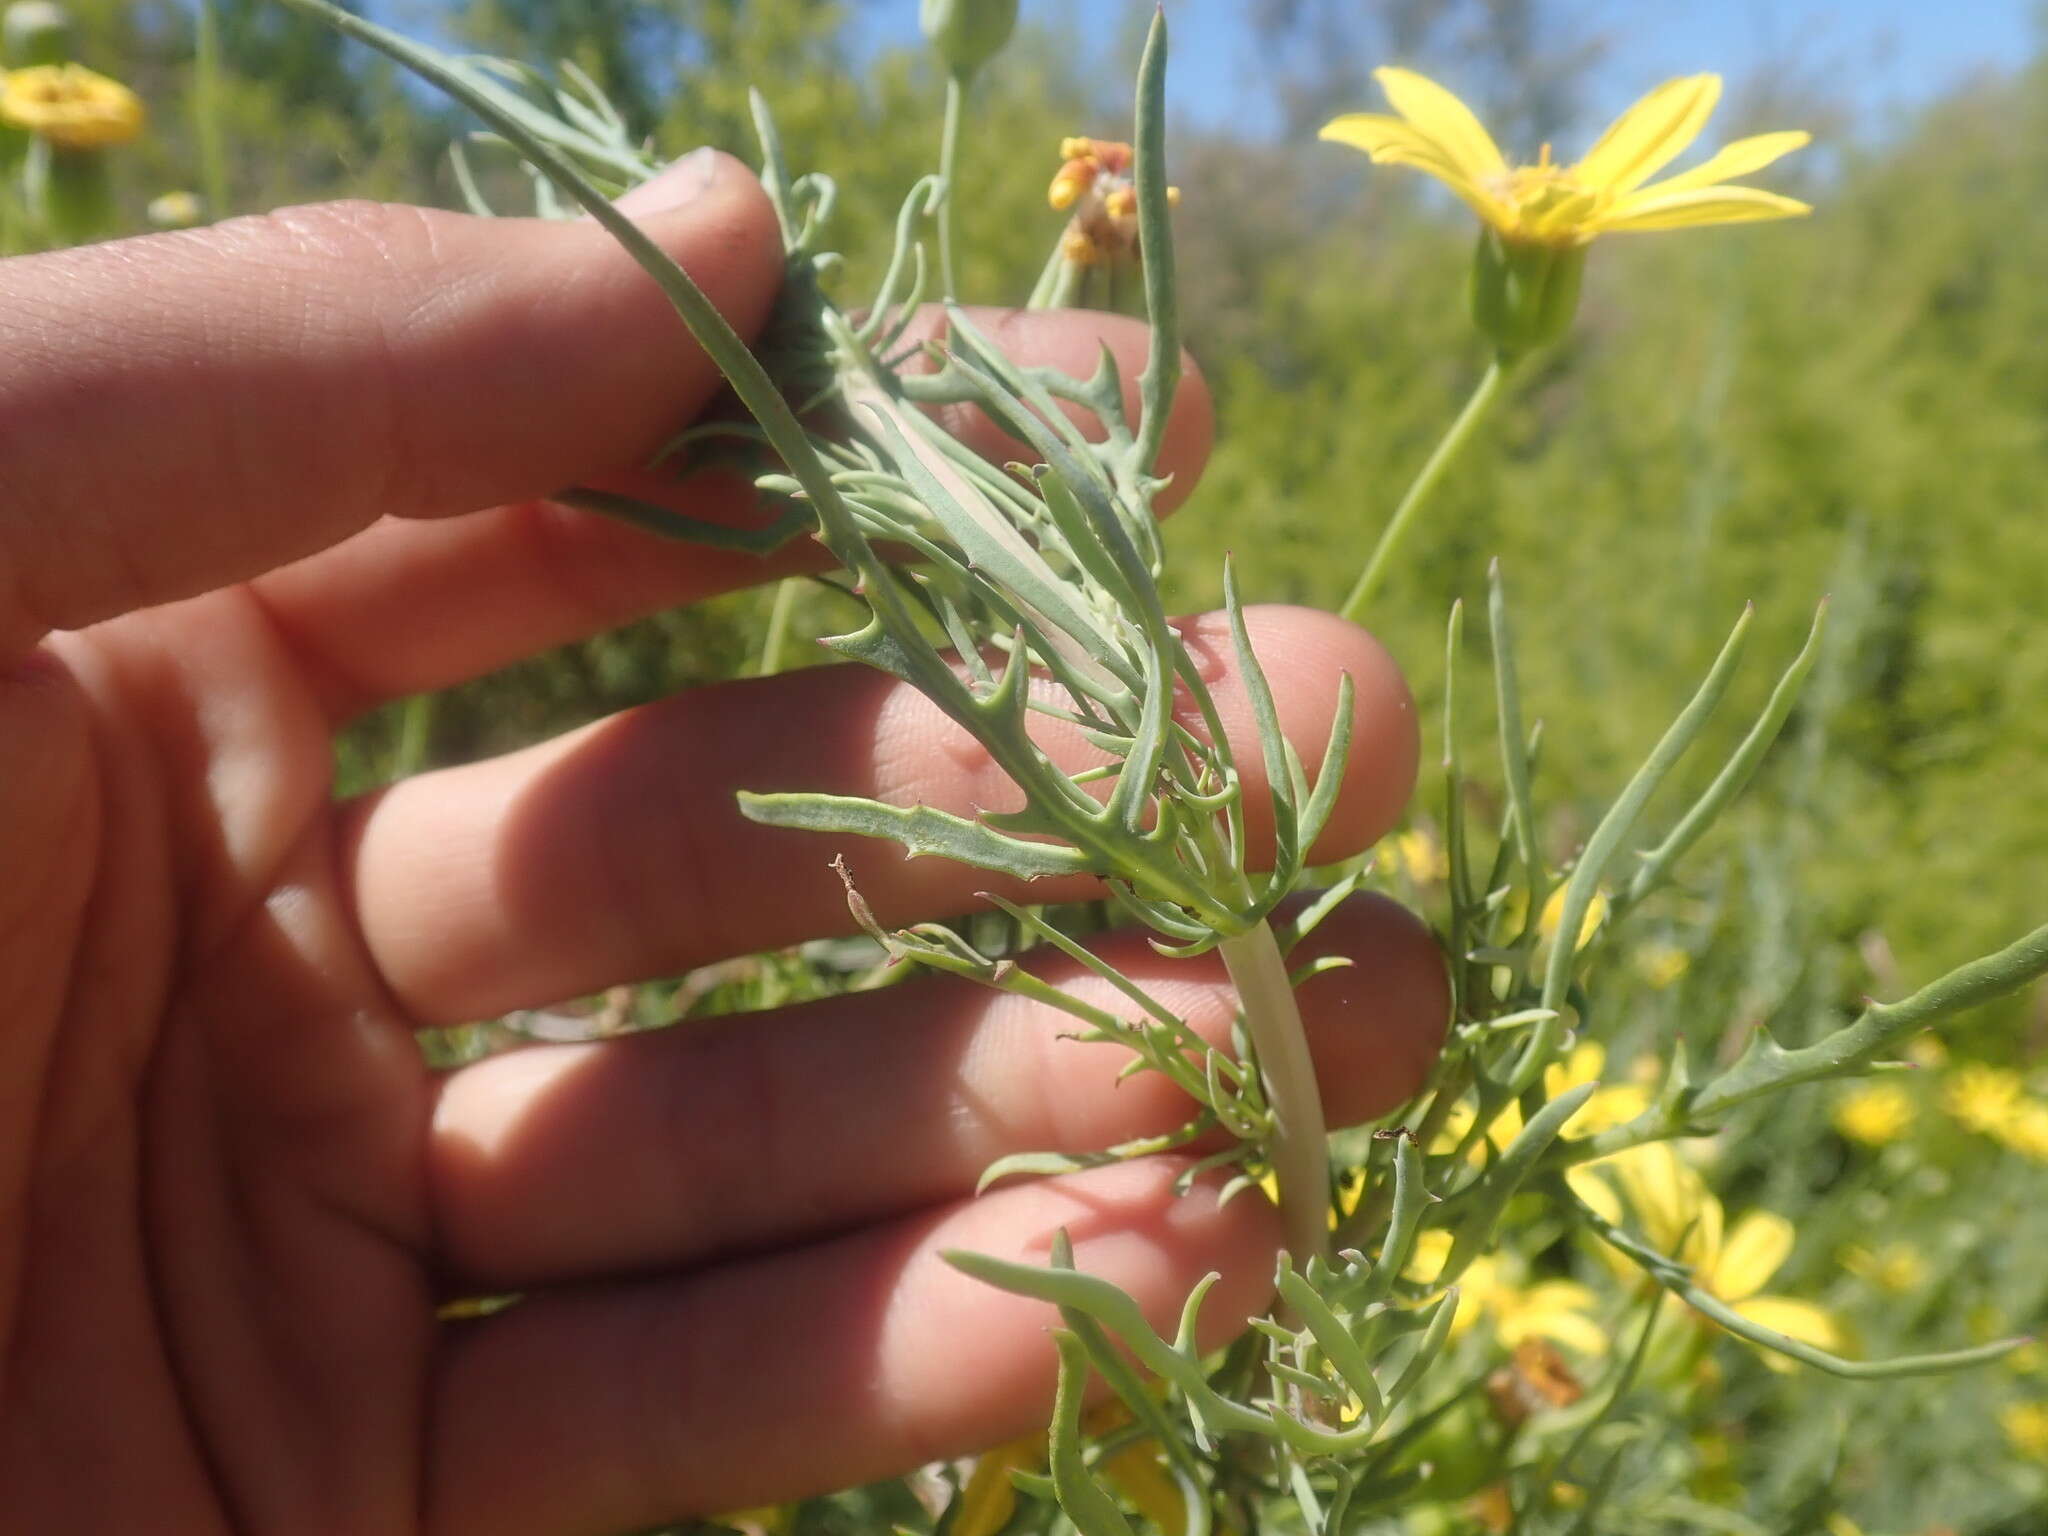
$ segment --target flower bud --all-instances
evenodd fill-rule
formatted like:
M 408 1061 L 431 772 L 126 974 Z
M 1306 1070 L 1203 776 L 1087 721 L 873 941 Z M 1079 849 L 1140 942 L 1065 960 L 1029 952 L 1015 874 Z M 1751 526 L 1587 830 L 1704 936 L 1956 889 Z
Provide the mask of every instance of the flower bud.
M 169 230 L 193 228 L 205 220 L 205 210 L 200 198 L 192 191 L 180 189 L 162 193 L 147 204 L 146 217 L 152 227 Z
M 920 25 L 925 37 L 954 75 L 964 80 L 978 72 L 1008 42 L 1018 17 L 1018 0 L 920 0 Z
M 1471 304 L 1475 325 L 1495 344 L 1501 361 L 1510 363 L 1563 337 L 1576 314 L 1585 255 L 1584 246 L 1556 246 L 1506 241 L 1489 226 L 1480 235 L 1471 276 Z
M 64 63 L 74 55 L 74 37 L 70 17 L 62 7 L 47 0 L 19 0 L 6 8 L 0 19 L 0 61 L 13 68 Z

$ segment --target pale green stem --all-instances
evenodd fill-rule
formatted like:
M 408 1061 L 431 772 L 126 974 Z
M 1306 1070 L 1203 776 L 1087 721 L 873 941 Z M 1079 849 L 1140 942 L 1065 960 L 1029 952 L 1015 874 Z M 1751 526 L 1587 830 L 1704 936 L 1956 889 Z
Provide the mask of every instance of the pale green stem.
M 801 578 L 784 578 L 776 585 L 763 641 L 756 675 L 764 677 L 777 675 L 783 668 L 782 658 Z
M 946 88 L 939 168 L 941 200 L 938 211 L 938 238 L 940 271 L 943 296 L 948 302 L 958 302 L 959 295 L 956 281 L 954 215 L 957 199 L 956 171 L 964 100 L 962 77 L 956 72 L 948 75 Z
M 201 0 L 195 19 L 195 54 L 191 102 L 207 222 L 216 222 L 228 217 L 228 180 L 223 117 L 222 63 L 217 20 L 210 0 Z
M 417 774 L 425 764 L 436 706 L 435 695 L 422 693 L 413 696 L 402 706 L 398 738 L 394 746 L 389 777 L 394 781 Z
M 1286 1247 L 1297 1269 L 1305 1269 L 1312 1258 L 1324 1255 L 1328 1237 L 1329 1187 L 1327 1137 L 1318 1084 L 1287 967 L 1268 922 L 1262 921 L 1245 933 L 1221 940 L 1218 948 L 1238 994 L 1246 1029 L 1257 1058 L 1274 1128 L 1266 1150 L 1277 1181 Z
M 1073 265 L 1064 254 L 1063 239 L 1055 243 L 1048 261 L 1034 287 L 1025 307 L 1034 310 L 1062 306 L 1055 300 L 1055 294 L 1068 279 L 1067 275 Z
M 1420 511 L 1500 395 L 1514 365 L 1496 358 L 1489 366 L 1463 408 L 1407 490 L 1340 611 L 1343 617 L 1358 622 L 1381 585 L 1392 556 Z

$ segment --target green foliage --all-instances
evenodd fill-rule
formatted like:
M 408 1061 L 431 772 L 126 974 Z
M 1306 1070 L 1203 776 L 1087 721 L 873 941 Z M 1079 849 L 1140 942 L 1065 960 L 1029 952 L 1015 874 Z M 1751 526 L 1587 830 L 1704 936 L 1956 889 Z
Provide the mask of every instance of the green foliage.
M 1427 707 L 1439 684 L 1429 664 L 1447 596 L 1477 592 L 1487 560 L 1499 557 L 1522 593 L 1523 650 L 1547 662 L 1529 700 L 1557 783 L 1603 783 L 1642 753 L 1675 676 L 1697 668 L 1722 616 L 1753 600 L 1765 644 L 1789 640 L 1821 594 L 1833 591 L 1838 615 L 1816 686 L 1829 707 L 1794 718 L 1795 749 L 1766 766 L 1767 795 L 1744 814 L 1755 836 L 1796 845 L 1817 939 L 1880 929 L 1910 974 L 2000 942 L 2039 917 L 2037 868 L 2048 853 L 2048 803 L 2034 791 L 2048 743 L 2048 641 L 2030 619 L 2048 558 L 2048 528 L 2037 511 L 2048 448 L 2047 292 L 2034 275 L 2048 236 L 2048 212 L 2030 191 L 2048 171 L 2042 70 L 1938 106 L 1896 147 L 1851 156 L 1810 225 L 1601 242 L 1587 265 L 1584 325 L 1566 354 L 1549 359 L 1486 430 L 1495 451 L 1463 460 L 1409 551 L 1417 565 L 1368 619 L 1407 664 Z M 1170 540 L 1175 598 L 1190 608 L 1215 600 L 1220 553 L 1232 549 L 1247 593 L 1333 607 L 1348 573 L 1329 553 L 1373 536 L 1483 362 L 1457 311 L 1465 234 L 1377 201 L 1369 227 L 1341 210 L 1275 245 L 1256 291 L 1258 350 L 1211 358 L 1227 427 L 1203 487 Z M 1544 833 L 1558 855 L 1585 834 L 1584 807 L 1565 802 Z

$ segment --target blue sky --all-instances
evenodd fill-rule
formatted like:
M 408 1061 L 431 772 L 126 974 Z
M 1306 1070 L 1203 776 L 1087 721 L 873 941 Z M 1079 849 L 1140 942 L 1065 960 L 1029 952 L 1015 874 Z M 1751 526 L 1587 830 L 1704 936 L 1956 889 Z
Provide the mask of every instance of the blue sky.
M 2003 69 L 2029 58 L 2043 39 L 2043 0 L 1739 0 L 1559 0 L 1611 44 L 1587 94 L 1591 113 L 1604 120 L 1653 83 L 1675 74 L 1714 70 L 1736 84 L 1760 69 L 1788 64 L 1796 79 L 1817 81 L 1848 102 L 1874 127 L 1980 71 Z M 1242 0 L 1166 0 L 1175 42 L 1175 108 L 1205 122 L 1235 120 L 1256 131 L 1271 126 L 1258 109 L 1257 54 L 1243 20 Z M 1149 0 L 1022 0 L 1026 20 L 1084 16 L 1099 35 L 1126 5 L 1135 14 L 1149 8 Z M 889 0 L 869 13 L 882 35 L 914 37 L 915 0 Z

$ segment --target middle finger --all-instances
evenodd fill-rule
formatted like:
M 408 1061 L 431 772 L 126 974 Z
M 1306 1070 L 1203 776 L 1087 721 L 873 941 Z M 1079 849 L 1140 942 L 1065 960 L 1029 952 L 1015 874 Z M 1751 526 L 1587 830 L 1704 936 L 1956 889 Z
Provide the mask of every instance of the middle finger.
M 1087 899 L 1100 889 L 1091 878 L 1058 878 L 1023 884 L 938 858 L 907 861 L 893 844 L 754 825 L 738 813 L 735 791 L 820 790 L 965 813 L 1014 805 L 1018 793 L 973 739 L 910 688 L 867 670 L 836 666 L 707 687 L 493 761 L 422 775 L 341 808 L 338 840 L 364 942 L 390 990 L 421 1024 L 462 1022 L 851 929 L 841 886 L 826 865 L 842 849 L 881 922 L 901 922 L 969 909 L 986 888 L 1038 903 Z M 1412 702 L 1391 659 L 1363 629 L 1313 610 L 1273 608 L 1247 612 L 1255 647 L 1272 684 L 1283 729 L 1306 763 L 1321 759 L 1343 672 L 1356 686 L 1355 726 L 1343 790 L 1316 856 L 1325 861 L 1360 851 L 1391 826 L 1412 787 L 1418 747 Z M 1191 655 L 1206 673 L 1244 780 L 1250 846 L 1271 846 L 1265 785 L 1250 704 L 1229 662 L 1228 626 L 1213 613 L 1182 626 Z M 1052 758 L 1068 771 L 1101 758 L 1072 731 L 1048 721 L 1040 736 Z

